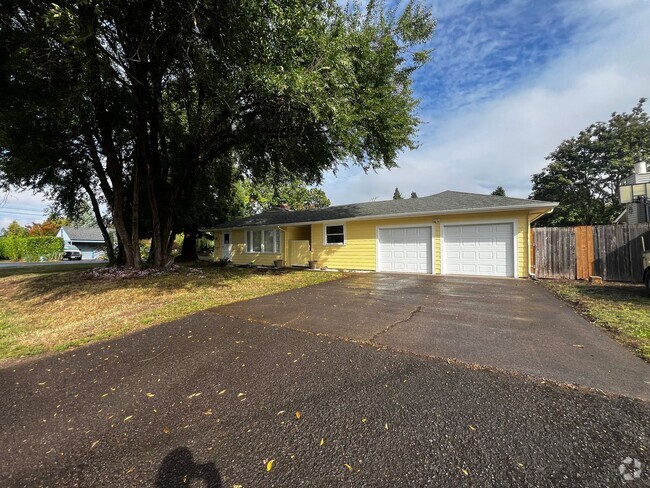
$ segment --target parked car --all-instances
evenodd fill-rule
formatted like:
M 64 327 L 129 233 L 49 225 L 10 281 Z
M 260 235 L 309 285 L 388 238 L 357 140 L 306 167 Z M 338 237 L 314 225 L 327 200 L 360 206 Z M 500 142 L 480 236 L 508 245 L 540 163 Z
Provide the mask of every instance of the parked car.
M 70 244 L 65 244 L 62 259 L 75 260 L 82 260 L 82 254 L 80 250 L 75 246 Z

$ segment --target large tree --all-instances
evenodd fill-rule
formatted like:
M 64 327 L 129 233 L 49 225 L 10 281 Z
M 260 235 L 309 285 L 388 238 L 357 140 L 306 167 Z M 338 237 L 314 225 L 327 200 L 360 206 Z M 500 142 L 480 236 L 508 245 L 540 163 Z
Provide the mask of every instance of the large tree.
M 618 200 L 617 189 L 623 179 L 631 174 L 636 162 L 647 161 L 650 154 L 650 119 L 643 106 L 646 100 L 642 98 L 630 113 L 613 113 L 607 122 L 596 122 L 582 131 L 576 136 L 562 142 L 546 159 L 550 162 L 546 168 L 532 177 L 533 187 L 531 198 L 543 200 L 556 201 L 560 203 L 553 213 L 538 221 L 538 225 L 565 226 L 603 224 L 609 223 L 623 210 Z
M 413 147 L 418 120 L 414 113 L 417 102 L 411 91 L 411 74 L 429 58 L 429 52 L 417 47 L 431 37 L 435 23 L 427 9 L 410 2 L 400 15 L 385 12 L 382 4 L 371 2 L 366 10 L 354 5 L 344 8 L 333 0 L 240 1 L 136 0 L 65 0 L 55 3 L 32 0 L 4 0 L 0 6 L 0 179 L 1 183 L 46 190 L 70 207 L 83 188 L 100 220 L 102 203 L 108 207 L 127 266 L 140 265 L 139 244 L 144 219 L 152 241 L 152 265 L 167 266 L 179 218 L 188 214 L 178 207 L 185 193 L 217 165 L 260 176 L 273 171 L 284 171 L 309 183 L 319 182 L 324 172 L 343 164 L 357 164 L 366 170 L 395 166 L 398 151 Z
M 317 187 L 311 188 L 302 181 L 296 178 L 279 181 L 275 178 L 268 177 L 260 180 L 247 180 L 242 184 L 246 202 L 245 213 L 249 215 L 275 207 L 286 205 L 291 210 L 301 210 L 311 208 L 321 208 L 328 207 L 331 202 L 323 190 Z

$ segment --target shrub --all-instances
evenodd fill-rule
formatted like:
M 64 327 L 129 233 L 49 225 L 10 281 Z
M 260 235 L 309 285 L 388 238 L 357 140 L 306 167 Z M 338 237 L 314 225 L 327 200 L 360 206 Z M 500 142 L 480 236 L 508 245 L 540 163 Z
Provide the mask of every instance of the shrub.
M 61 238 L 51 236 L 35 237 L 16 237 L 12 236 L 0 238 L 0 258 L 17 261 L 22 259 L 26 261 L 38 261 L 42 258 L 46 260 L 56 260 L 60 259 L 64 244 Z
M 23 243 L 23 258 L 27 261 L 37 261 L 43 258 L 47 260 L 59 259 L 64 247 L 63 239 L 51 236 L 44 236 L 42 237 L 31 237 L 22 239 Z
M 0 259 L 7 259 L 15 261 L 19 260 L 22 254 L 21 249 L 20 243 L 24 238 L 19 237 L 15 236 L 10 236 L 6 237 L 0 238 Z

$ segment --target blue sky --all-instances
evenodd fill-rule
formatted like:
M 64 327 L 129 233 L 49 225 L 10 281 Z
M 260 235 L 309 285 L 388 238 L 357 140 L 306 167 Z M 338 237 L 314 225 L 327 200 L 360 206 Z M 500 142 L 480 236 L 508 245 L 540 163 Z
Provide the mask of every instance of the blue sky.
M 447 189 L 483 193 L 491 192 L 497 185 L 504 186 L 510 196 L 527 197 L 530 192 L 530 176 L 545 167 L 545 157 L 562 141 L 596 120 L 606 120 L 613 111 L 630 111 L 640 97 L 650 97 L 650 28 L 650 2 L 646 0 L 428 0 L 438 24 L 434 38 L 429 47 L 434 49 L 432 61 L 415 75 L 414 91 L 421 100 L 419 115 L 423 122 L 418 137 L 419 149 L 401 154 L 398 168 L 366 174 L 357 168 L 341 169 L 335 175 L 327 174 L 323 187 L 334 204 L 391 198 L 396 185 L 406 195 L 415 190 L 421 197 Z M 42 220 L 47 201 L 31 192 L 14 192 L 0 196 L 0 229 L 15 219 L 22 223 Z M 393 4 L 399 10 L 405 2 Z
M 421 101 L 419 116 L 423 121 L 418 138 L 419 149 L 401 154 L 398 169 L 365 174 L 357 168 L 339 171 L 336 176 L 328 175 L 323 187 L 334 204 L 391 198 L 396 185 L 407 196 L 414 190 L 421 196 L 449 189 L 489 194 L 497 185 L 504 186 L 510 196 L 527 197 L 531 190 L 530 176 L 545 167 L 545 158 L 561 141 L 574 135 L 592 122 L 607 119 L 612 112 L 630 111 L 641 97 L 650 97 L 650 28 L 650 2 L 643 0 L 519 0 L 505 1 L 483 0 L 434 0 L 429 2 L 438 21 L 436 33 L 430 47 L 434 49 L 433 60 L 415 76 L 414 90 Z

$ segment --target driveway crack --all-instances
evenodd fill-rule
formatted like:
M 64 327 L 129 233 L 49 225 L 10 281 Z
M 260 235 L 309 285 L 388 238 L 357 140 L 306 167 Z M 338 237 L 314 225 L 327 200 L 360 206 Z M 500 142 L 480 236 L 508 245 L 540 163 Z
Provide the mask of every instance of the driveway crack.
M 375 343 L 378 337 L 386 333 L 396 326 L 400 324 L 405 323 L 411 321 L 416 314 L 421 312 L 422 306 L 418 306 L 412 311 L 411 311 L 408 317 L 390 324 L 373 335 L 369 342 L 371 343 Z

